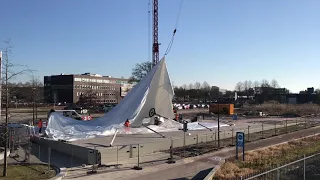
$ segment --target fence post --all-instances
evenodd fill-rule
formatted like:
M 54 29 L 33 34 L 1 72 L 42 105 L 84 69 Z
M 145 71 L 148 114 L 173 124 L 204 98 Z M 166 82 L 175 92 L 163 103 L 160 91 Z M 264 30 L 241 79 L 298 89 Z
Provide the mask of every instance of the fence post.
M 232 146 L 234 146 L 234 128 L 232 128 Z
M 215 129 L 215 135 L 214 133 L 215 137 L 215 146 L 217 146 L 217 138 L 216 134 L 217 136 L 216 132 L 217 132 Z
M 140 144 L 138 144 L 138 157 L 137 166 L 134 166 L 134 169 L 137 170 L 142 170 L 142 167 L 140 167 Z
M 248 124 L 248 138 L 247 142 L 250 142 L 250 126 Z
M 298 131 L 298 123 L 296 118 L 296 131 Z
M 287 118 L 285 122 L 286 124 L 285 129 L 286 127 L 286 133 L 288 133 L 287 124 Z
M 304 166 L 304 171 L 303 176 L 304 174 L 304 180 L 306 180 L 306 164 L 305 159 L 306 161 L 306 156 L 304 154 L 304 162 L 303 160 Z
M 263 121 L 261 127 L 262 125 L 262 132 L 261 130 L 262 135 L 262 139 L 264 139 L 264 130 Z
M 274 128 L 275 127 L 274 129 L 274 134 L 275 132 L 274 136 L 277 136 L 276 127 L 276 121 L 275 124 Z
M 170 157 L 167 163 L 170 164 L 176 163 L 175 162 L 173 159 L 173 140 L 171 139 L 170 153 Z
M 277 172 L 277 180 L 281 179 L 280 178 L 280 169 L 278 165 Z
M 51 164 L 51 147 L 48 147 L 48 169 L 50 172 Z
M 197 134 L 196 137 L 196 144 L 200 143 L 199 142 L 199 134 Z
M 117 158 L 116 156 L 117 162 L 117 167 L 116 165 L 117 169 L 119 166 L 119 162 L 118 155 L 119 151 L 118 153 L 119 149 L 117 144 Z

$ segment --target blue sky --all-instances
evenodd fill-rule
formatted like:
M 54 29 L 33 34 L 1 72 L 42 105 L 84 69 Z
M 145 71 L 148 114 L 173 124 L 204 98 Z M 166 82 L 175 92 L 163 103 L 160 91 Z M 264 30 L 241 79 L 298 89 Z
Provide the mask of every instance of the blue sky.
M 170 75 L 175 85 L 179 85 L 206 81 L 210 84 L 233 90 L 237 82 L 247 80 L 277 79 L 280 85 L 288 88 L 292 91 L 296 92 L 310 86 L 319 88 L 320 67 L 320 0 L 266 0 L 262 1 L 252 0 L 241 1 L 233 0 L 216 1 L 212 0 L 184 0 L 183 6 L 178 25 L 178 29 L 172 49 L 166 58 Z M 52 1 L 34 0 L 1 0 L 1 16 L 0 41 L 10 38 L 13 48 L 12 62 L 27 65 L 32 69 L 36 69 L 35 75 L 41 78 L 45 75 L 65 73 L 81 73 L 88 72 L 117 77 L 129 77 L 131 70 L 136 63 L 149 60 L 150 50 L 148 40 L 148 0 L 96 0 L 92 1 L 76 0 L 56 0 Z M 160 55 L 164 54 L 176 23 L 180 0 L 159 0 L 159 29 Z M 17 79 L 23 81 L 31 77 L 26 75 Z

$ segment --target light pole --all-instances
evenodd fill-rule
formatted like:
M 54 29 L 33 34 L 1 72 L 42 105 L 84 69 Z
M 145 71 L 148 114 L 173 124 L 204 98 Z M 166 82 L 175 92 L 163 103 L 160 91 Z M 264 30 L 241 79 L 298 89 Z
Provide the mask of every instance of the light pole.
M 220 107 L 219 102 L 220 104 L 219 99 L 219 97 L 217 101 L 218 105 L 218 148 L 220 148 L 220 117 L 219 119 L 220 115 L 220 110 L 219 105 Z
M 33 93 L 33 118 L 32 125 L 36 124 L 35 123 L 35 90 L 34 92 L 35 88 L 34 87 L 32 89 L 33 91 L 32 95 Z

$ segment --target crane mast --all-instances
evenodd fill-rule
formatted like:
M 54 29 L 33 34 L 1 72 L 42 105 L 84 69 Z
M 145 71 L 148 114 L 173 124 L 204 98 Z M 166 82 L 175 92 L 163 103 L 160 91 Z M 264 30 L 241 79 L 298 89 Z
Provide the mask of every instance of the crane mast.
M 152 62 L 153 68 L 159 61 L 159 51 L 158 34 L 158 0 L 153 0 L 153 39 L 152 56 Z

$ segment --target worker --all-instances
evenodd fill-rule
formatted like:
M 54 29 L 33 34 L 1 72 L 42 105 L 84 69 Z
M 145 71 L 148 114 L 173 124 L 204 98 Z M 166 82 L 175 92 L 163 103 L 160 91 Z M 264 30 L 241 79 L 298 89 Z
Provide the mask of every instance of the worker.
M 40 135 L 42 130 L 43 124 L 42 119 L 40 119 L 38 123 L 39 133 Z
M 128 119 L 127 119 L 124 124 L 125 128 L 125 131 L 128 132 L 129 130 L 130 123 Z
M 128 119 L 127 119 L 124 124 L 125 127 L 129 127 L 130 125 L 130 123 Z

